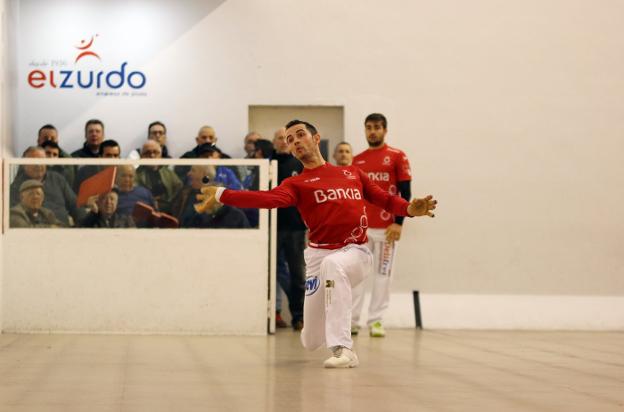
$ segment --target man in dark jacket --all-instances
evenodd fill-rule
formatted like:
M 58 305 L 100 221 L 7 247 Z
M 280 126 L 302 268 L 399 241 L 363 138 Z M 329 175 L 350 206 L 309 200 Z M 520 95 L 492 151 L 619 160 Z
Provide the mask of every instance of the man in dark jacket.
M 307 228 L 295 207 L 278 209 L 277 236 L 277 245 L 278 259 L 282 258 L 285 262 L 280 266 L 288 266 L 288 283 L 284 282 L 281 286 L 287 296 L 292 317 L 292 325 L 295 330 L 300 330 L 303 326 L 303 306 L 305 290 L 305 266 L 303 254 L 305 247 L 305 238 Z M 278 185 L 286 178 L 300 174 L 304 167 L 288 150 L 288 146 L 286 142 L 286 131 L 284 127 L 275 132 L 273 142 L 274 151 L 272 159 L 278 161 Z
M 85 158 L 95 158 L 99 157 L 99 147 L 104 139 L 104 126 L 103 122 L 97 119 L 89 119 L 85 125 L 85 142 L 81 148 L 71 153 L 72 157 Z

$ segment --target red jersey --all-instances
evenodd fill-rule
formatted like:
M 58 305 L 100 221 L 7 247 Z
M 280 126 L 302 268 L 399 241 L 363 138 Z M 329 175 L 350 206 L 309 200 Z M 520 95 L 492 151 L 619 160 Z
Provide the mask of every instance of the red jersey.
M 407 216 L 407 207 L 409 203 L 401 197 L 391 195 L 372 182 L 365 173 L 355 166 L 339 167 L 327 163 L 314 169 L 304 169 L 300 175 L 287 178 L 277 187 L 269 191 L 250 191 L 224 190 L 219 199 L 221 203 L 244 208 L 268 208 L 296 206 L 309 230 L 310 247 L 336 249 L 351 243 L 362 244 L 367 241 L 366 231 L 368 224 L 366 200 L 397 215 Z
M 406 181 L 411 181 L 411 172 L 409 162 L 405 154 L 400 150 L 396 149 L 384 144 L 380 149 L 368 149 L 354 157 L 353 164 L 365 172 L 369 178 L 384 190 L 393 195 L 398 194 L 397 186 L 397 182 Z M 367 209 L 370 228 L 385 228 L 394 222 L 394 216 L 391 212 L 372 204 L 367 204 Z

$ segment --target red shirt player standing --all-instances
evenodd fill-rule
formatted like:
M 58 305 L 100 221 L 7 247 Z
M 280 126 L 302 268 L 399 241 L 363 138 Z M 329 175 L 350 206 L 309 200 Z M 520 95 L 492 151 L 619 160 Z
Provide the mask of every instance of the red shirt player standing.
M 346 368 L 355 367 L 360 363 L 352 347 L 349 312 L 352 304 L 352 287 L 360 283 L 370 269 L 373 257 L 365 244 L 367 240 L 366 232 L 368 225 L 366 200 L 397 215 L 410 216 L 432 216 L 437 202 L 430 196 L 409 202 L 400 197 L 391 195 L 372 182 L 364 172 L 353 166 L 337 167 L 325 162 L 319 150 L 320 135 L 314 126 L 304 121 L 294 120 L 286 125 L 287 140 L 291 153 L 303 163 L 304 169 L 301 174 L 286 179 L 277 187 L 269 191 L 238 191 L 210 186 L 202 188 L 204 199 L 198 210 L 216 201 L 238 207 L 270 208 L 296 206 L 309 229 L 309 246 L 304 252 L 306 264 L 306 292 L 304 308 L 304 327 L 300 336 L 304 347 L 313 350 L 325 345 L 334 353 L 323 365 L 328 368 Z
M 369 226 L 369 233 L 368 245 L 374 257 L 373 270 L 374 280 L 368 312 L 367 324 L 372 337 L 385 337 L 385 332 L 382 323 L 382 317 L 388 306 L 390 297 L 390 288 L 393 263 L 398 241 L 401 235 L 403 216 L 395 216 L 389 211 L 371 204 L 368 208 Z M 353 164 L 365 172 L 370 179 L 383 189 L 394 195 L 398 194 L 409 201 L 411 195 L 410 189 L 411 179 L 411 174 L 409 162 L 405 154 L 401 150 L 388 146 L 385 142 L 385 137 L 387 133 L 387 119 L 382 113 L 372 113 L 365 118 L 365 133 L 369 148 L 353 158 Z M 364 292 L 365 282 L 353 289 L 352 334 L 357 335 L 359 328 L 359 321 L 364 299 Z

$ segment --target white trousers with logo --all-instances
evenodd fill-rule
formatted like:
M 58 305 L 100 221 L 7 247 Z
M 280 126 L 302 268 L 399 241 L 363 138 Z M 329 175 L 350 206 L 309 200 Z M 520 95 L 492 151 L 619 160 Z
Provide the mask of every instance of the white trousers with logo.
M 368 229 L 367 233 L 369 241 L 368 245 L 374 257 L 372 275 L 374 276 L 371 297 L 368 312 L 367 325 L 369 326 L 376 322 L 381 320 L 389 304 L 392 273 L 394 259 L 397 247 L 397 242 L 387 242 L 385 239 L 385 229 Z M 353 289 L 353 300 L 352 319 L 351 321 L 353 326 L 359 325 L 364 299 L 366 282 L 363 282 Z
M 310 247 L 305 249 L 304 254 L 306 265 L 306 293 L 304 305 L 304 327 L 301 334 L 301 340 L 304 347 L 310 350 L 314 350 L 324 345 L 329 348 L 336 346 L 343 346 L 351 349 L 353 345 L 350 332 L 352 303 L 352 288 L 362 283 L 370 271 L 372 263 L 372 255 L 366 245 L 358 245 L 352 244 L 336 250 L 319 249 Z

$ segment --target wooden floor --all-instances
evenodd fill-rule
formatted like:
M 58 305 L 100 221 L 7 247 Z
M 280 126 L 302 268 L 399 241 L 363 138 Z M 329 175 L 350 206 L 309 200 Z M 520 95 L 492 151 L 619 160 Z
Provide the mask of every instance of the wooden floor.
M 269 337 L 108 336 L 86 335 L 0 335 L 0 411 L 315 411 L 391 412 L 397 411 L 624 411 L 624 333 L 426 331 L 392 330 L 385 339 L 357 338 L 356 349 L 362 366 L 349 370 L 324 370 L 321 363 L 328 355 L 326 351 L 306 352 L 301 347 L 296 333 L 286 330 Z

